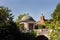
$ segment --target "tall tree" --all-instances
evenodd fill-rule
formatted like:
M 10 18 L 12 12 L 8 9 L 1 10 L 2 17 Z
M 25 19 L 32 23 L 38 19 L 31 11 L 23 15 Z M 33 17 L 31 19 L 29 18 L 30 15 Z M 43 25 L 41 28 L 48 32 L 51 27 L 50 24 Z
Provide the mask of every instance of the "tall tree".
M 10 10 L 6 7 L 0 6 L 0 27 L 6 26 L 11 24 L 8 23 L 12 22 L 13 18 L 12 13 L 11 15 L 11 10 Z
M 52 37 L 51 36 L 52 40 L 59 40 L 60 38 L 59 39 L 60 35 L 59 36 L 60 32 L 60 3 L 59 3 L 54 11 L 51 16 L 52 16 L 53 20 L 54 29 L 51 35 Z
M 13 16 L 11 12 L 11 10 L 6 7 L 0 6 L 0 40 L 17 40 L 21 38 L 19 38 L 20 36 L 20 32 L 18 28 L 17 27 L 16 23 L 14 22 L 13 21 Z
M 54 11 L 51 16 L 52 16 L 52 17 L 55 21 L 60 19 L 60 3 L 59 3 Z
M 59 3 L 56 8 L 54 12 L 52 13 L 53 23 L 56 28 L 59 27 L 60 27 L 59 23 L 60 25 L 60 3 Z
M 53 24 L 55 28 L 56 28 L 60 27 L 59 23 L 60 25 L 60 3 L 59 3 L 54 11 L 51 16 L 52 16 L 53 20 Z

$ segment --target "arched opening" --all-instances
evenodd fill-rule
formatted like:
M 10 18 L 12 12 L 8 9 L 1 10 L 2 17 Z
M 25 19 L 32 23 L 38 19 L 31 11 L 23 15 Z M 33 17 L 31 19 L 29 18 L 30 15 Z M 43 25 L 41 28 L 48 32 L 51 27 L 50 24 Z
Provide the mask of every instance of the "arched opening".
M 33 23 L 29 23 L 29 30 L 32 30 L 33 28 Z
M 42 35 L 41 35 L 36 38 L 34 39 L 37 40 L 49 40 L 46 36 Z

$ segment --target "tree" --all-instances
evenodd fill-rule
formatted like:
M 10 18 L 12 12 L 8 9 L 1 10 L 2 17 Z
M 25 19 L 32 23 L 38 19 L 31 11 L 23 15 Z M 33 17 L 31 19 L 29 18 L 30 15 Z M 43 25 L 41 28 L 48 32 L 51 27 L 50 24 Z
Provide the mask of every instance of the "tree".
M 0 27 L 7 26 L 11 24 L 9 23 L 13 21 L 13 17 L 11 13 L 11 9 L 10 11 L 7 7 L 0 6 Z
M 54 12 L 53 12 L 51 16 L 52 16 L 52 17 L 54 21 L 53 22 L 56 26 L 56 23 L 60 23 L 60 3 L 59 3 L 56 8 Z
M 59 3 L 54 11 L 51 16 L 52 16 L 53 20 L 54 29 L 53 30 L 51 34 L 51 36 L 52 40 L 59 40 L 60 38 L 59 39 L 60 35 L 59 36 L 60 32 L 60 3 Z
M 10 11 L 7 7 L 0 6 L 0 40 L 18 40 L 20 36 L 20 32 L 18 28 L 17 27 L 16 23 L 14 22 L 13 21 L 13 17 L 11 13 L 11 9 Z
M 25 13 L 20 15 L 19 15 L 17 20 L 16 21 L 17 26 L 19 27 L 21 25 L 19 24 L 22 17 L 26 15 L 29 15 Z
M 59 23 L 60 25 L 60 3 L 59 3 L 56 8 L 52 15 L 53 20 L 53 24 L 56 30 L 57 29 L 60 27 Z
M 60 3 L 59 3 L 54 11 L 51 16 L 52 16 L 53 19 L 56 19 L 60 17 L 59 14 L 60 16 Z

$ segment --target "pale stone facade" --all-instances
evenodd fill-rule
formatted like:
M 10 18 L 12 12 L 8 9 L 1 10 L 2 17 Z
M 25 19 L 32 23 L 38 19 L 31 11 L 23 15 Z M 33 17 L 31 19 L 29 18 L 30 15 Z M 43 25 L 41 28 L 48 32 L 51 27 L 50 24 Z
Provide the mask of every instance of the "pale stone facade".
M 31 31 L 32 30 L 35 28 L 35 22 L 31 21 L 29 22 L 22 22 L 19 24 L 24 24 L 24 30 L 29 31 L 30 30 L 29 27 L 32 27 Z M 34 24 L 32 26 L 28 24 Z
M 31 16 L 27 15 L 25 16 L 20 20 L 20 24 L 24 24 L 24 31 L 27 32 L 30 30 L 33 30 L 35 27 L 35 21 Z
M 37 34 L 36 37 L 42 35 L 46 36 L 49 40 L 50 40 L 50 35 L 49 34 L 53 31 L 50 29 L 51 30 L 47 29 L 37 29 L 33 30 L 38 33 Z

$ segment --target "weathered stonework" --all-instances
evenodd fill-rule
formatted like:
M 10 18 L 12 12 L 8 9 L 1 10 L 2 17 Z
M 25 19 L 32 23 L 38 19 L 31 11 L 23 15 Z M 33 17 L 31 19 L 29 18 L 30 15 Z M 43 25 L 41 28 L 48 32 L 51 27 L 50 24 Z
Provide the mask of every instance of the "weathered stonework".
M 50 36 L 49 35 L 52 31 L 53 30 L 45 29 L 36 29 L 33 31 L 37 32 L 37 33 L 36 37 L 42 35 L 46 36 L 49 40 L 50 40 Z

